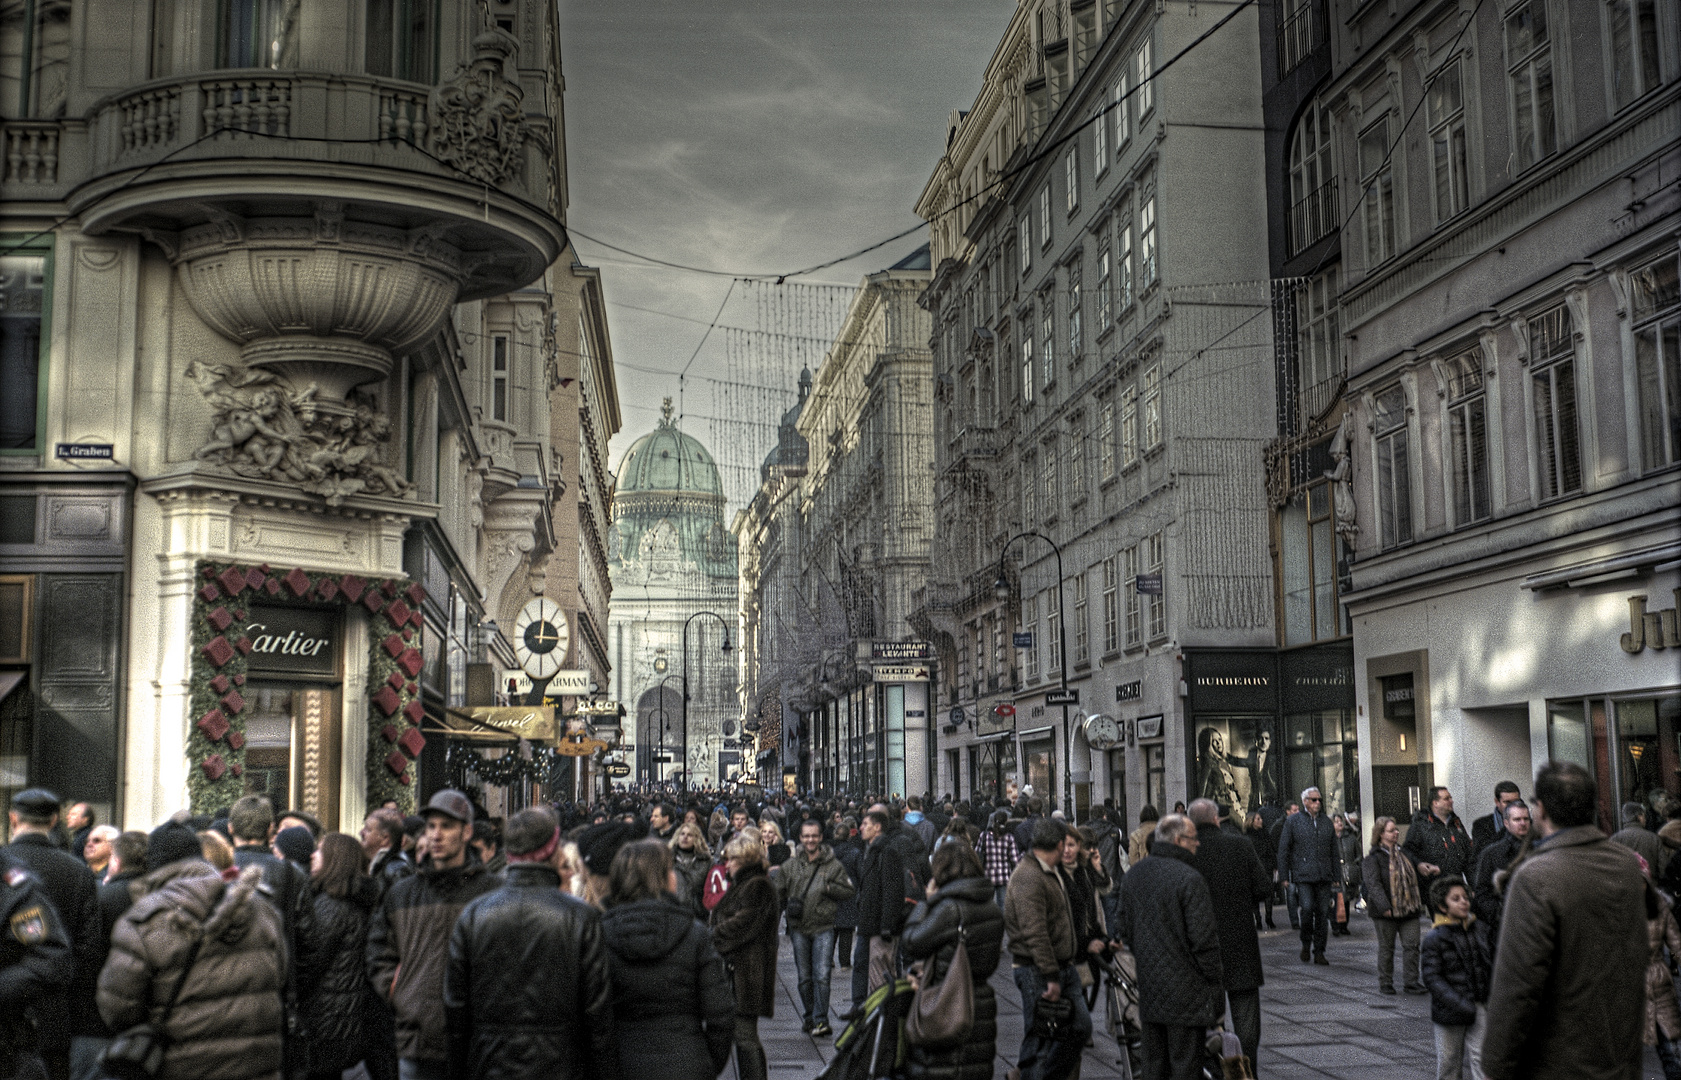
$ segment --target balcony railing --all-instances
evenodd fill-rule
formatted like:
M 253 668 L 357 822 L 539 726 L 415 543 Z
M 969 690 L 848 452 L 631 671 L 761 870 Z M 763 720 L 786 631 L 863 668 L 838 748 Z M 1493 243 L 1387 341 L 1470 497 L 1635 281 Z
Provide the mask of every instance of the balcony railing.
M 1325 182 L 1292 205 L 1289 220 L 1291 254 L 1297 253 L 1334 231 L 1340 225 L 1337 184 L 1334 178 Z
M 7 121 L 3 127 L 4 152 L 3 183 L 9 188 L 22 188 L 54 186 L 58 183 L 60 156 L 61 127 L 58 121 Z
M 1279 74 L 1280 80 L 1305 59 L 1311 51 L 1315 43 L 1314 0 L 1289 0 L 1280 6 L 1283 15 L 1278 28 L 1278 46 Z

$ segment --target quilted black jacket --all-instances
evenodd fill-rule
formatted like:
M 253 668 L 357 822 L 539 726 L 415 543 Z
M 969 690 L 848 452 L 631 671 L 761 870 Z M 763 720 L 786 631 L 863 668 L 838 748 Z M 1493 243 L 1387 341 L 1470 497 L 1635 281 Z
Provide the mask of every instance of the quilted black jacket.
M 348 896 L 341 899 L 311 889 L 311 920 L 299 947 L 296 981 L 305 1037 L 302 1048 L 310 1072 L 344 1071 L 364 1059 L 363 1022 L 370 990 L 366 975 L 365 954 L 368 922 L 382 892 L 379 882 L 367 876 L 359 878 Z
M 1487 1003 L 1492 980 L 1494 941 L 1488 922 L 1475 918 L 1467 928 L 1455 922 L 1441 922 L 1425 936 L 1421 949 L 1422 981 L 1430 991 L 1432 1023 L 1444 1025 L 1470 1025 L 1476 1020 L 1476 1005 Z
M 598 910 L 561 891 L 559 873 L 547 865 L 515 864 L 508 867 L 502 887 L 468 903 L 456 921 L 450 939 L 443 989 L 451 1076 L 463 1080 L 506 1080 L 530 1078 L 616 1080 L 618 1073 L 609 961 Z
M 942 980 L 956 949 L 960 922 L 974 987 L 975 1021 L 968 1040 L 951 1050 L 933 1051 L 910 1045 L 904 1071 L 908 1080 L 991 1080 L 996 1053 L 997 1003 L 988 980 L 998 966 L 1002 953 L 1003 917 L 995 903 L 993 886 L 986 877 L 959 879 L 941 888 L 932 900 L 919 904 L 905 926 L 900 946 L 909 960 L 931 960 L 933 978 Z
M 1206 882 L 1193 866 L 1193 855 L 1176 844 L 1153 842 L 1149 857 L 1135 864 L 1121 880 L 1121 937 L 1136 957 L 1141 1017 L 1147 1022 L 1188 1026 L 1212 1026 L 1223 1015 L 1225 999 L 1222 983 L 1221 950 L 1212 902 Z
M 620 1075 L 627 1078 L 656 1078 L 660 1080 L 713 1080 L 729 1061 L 735 1015 L 733 987 L 708 932 L 693 916 L 688 905 L 673 896 L 610 907 L 602 916 L 603 935 L 609 955 Z

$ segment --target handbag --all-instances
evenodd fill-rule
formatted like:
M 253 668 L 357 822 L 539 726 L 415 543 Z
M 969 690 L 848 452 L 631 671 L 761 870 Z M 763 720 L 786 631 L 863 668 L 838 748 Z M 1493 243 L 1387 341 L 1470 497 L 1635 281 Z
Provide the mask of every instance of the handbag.
M 933 1050 L 957 1046 L 967 1039 L 973 1029 L 975 1018 L 974 990 L 970 965 L 966 949 L 966 935 L 960 919 L 958 927 L 958 940 L 943 979 L 937 984 L 922 980 L 913 997 L 906 1023 L 906 1036 L 910 1044 Z M 937 958 L 930 958 L 924 974 L 931 977 Z
M 802 920 L 804 911 L 804 902 L 817 878 L 818 872 L 814 870 L 812 874 L 800 896 L 787 900 L 785 906 L 788 926 L 791 932 L 795 924 Z
M 100 1061 L 101 1075 L 112 1080 L 152 1080 L 161 1069 L 169 1041 L 166 1030 L 167 1021 L 195 963 L 204 939 L 203 928 L 191 947 L 181 977 L 156 1020 L 143 1021 L 117 1034 L 102 1053 Z
M 1058 1042 L 1066 1040 L 1069 1036 L 1074 1012 L 1072 999 L 1060 997 L 1055 1001 L 1040 996 L 1035 1002 L 1029 1034 L 1040 1039 Z
M 1344 889 L 1338 887 L 1335 892 L 1335 921 L 1339 924 L 1345 924 L 1348 920 L 1347 898 Z

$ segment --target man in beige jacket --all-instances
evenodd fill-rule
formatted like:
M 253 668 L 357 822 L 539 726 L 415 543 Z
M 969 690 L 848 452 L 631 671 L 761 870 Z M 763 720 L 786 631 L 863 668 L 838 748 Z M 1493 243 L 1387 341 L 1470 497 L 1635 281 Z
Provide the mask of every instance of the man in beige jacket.
M 1042 818 L 1033 825 L 1030 854 L 1016 865 L 1006 889 L 1004 916 L 1012 960 L 1012 973 L 1022 999 L 1024 1036 L 1017 1064 L 1020 1080 L 1063 1080 L 1072 1074 L 1092 1026 L 1074 963 L 1077 949 L 1064 874 L 1060 867 L 1060 849 L 1067 827 L 1056 819 Z M 1074 1014 L 1064 1037 L 1054 1042 L 1032 1034 L 1035 1006 L 1040 998 L 1069 1001 Z

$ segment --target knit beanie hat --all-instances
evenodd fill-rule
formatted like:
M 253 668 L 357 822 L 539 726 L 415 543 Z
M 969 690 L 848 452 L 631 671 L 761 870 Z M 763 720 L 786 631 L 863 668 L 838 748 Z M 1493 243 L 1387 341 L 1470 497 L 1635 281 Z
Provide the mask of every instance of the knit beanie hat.
M 202 857 L 202 847 L 198 836 L 184 821 L 173 818 L 156 827 L 148 836 L 146 860 L 147 870 L 154 870 L 173 862 Z
M 307 868 L 315 849 L 315 841 L 309 829 L 303 826 L 292 826 L 280 831 L 275 838 L 274 845 L 287 860 Z

